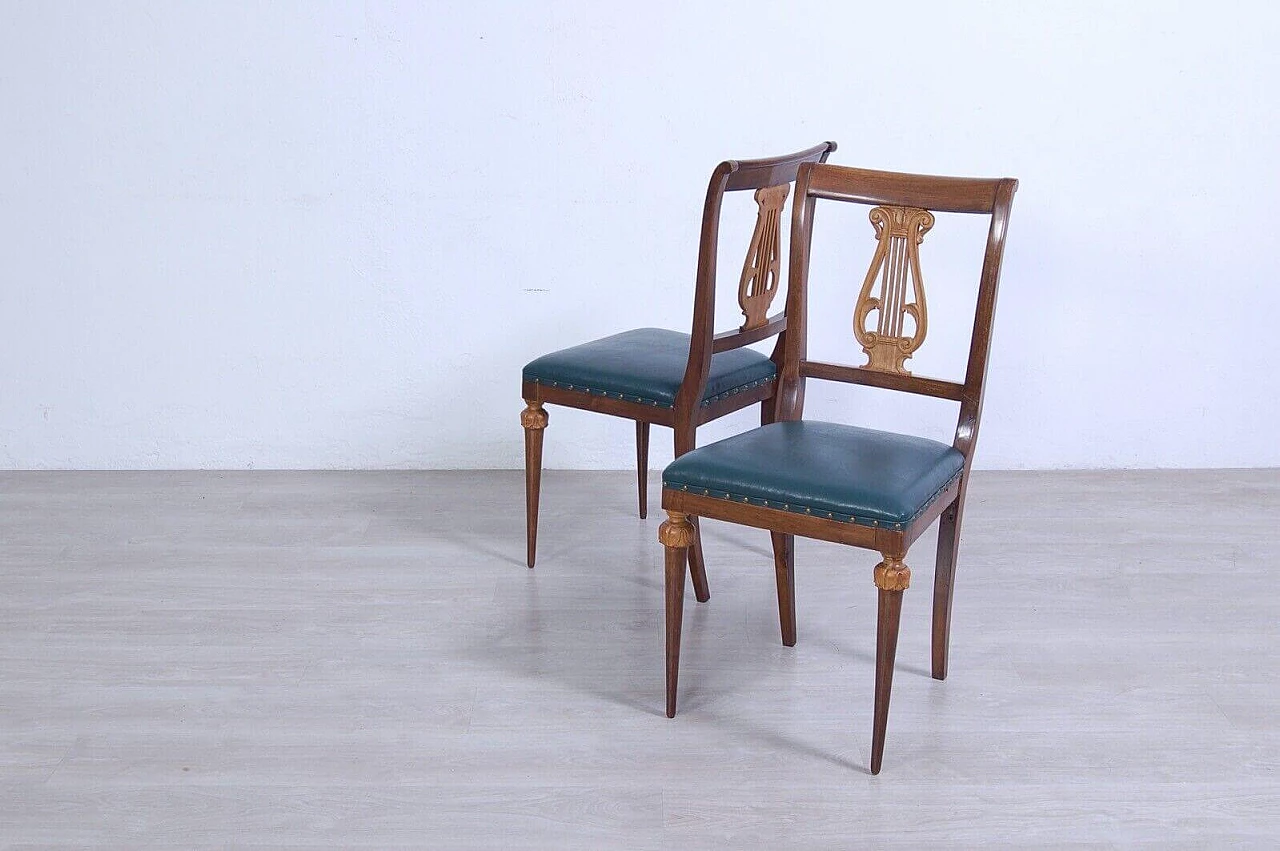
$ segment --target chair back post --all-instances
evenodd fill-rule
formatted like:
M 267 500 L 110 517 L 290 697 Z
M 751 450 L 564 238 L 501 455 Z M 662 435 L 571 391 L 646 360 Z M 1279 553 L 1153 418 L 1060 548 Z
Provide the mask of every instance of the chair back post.
M 770 407 L 769 419 L 776 421 L 783 418 L 785 398 L 781 392 L 784 382 L 783 378 L 787 347 L 793 339 L 799 345 L 799 356 L 795 359 L 796 363 L 805 356 L 807 349 L 807 327 L 804 309 L 807 304 L 806 291 L 808 272 L 808 249 L 804 253 L 804 273 L 799 293 L 801 308 L 798 328 L 793 331 L 790 323 L 791 285 L 792 276 L 789 267 L 787 299 L 783 307 L 783 314 L 787 322 L 777 339 L 771 358 L 775 365 L 777 378 L 774 398 L 765 404 Z M 813 202 L 801 188 L 800 175 L 814 165 L 812 161 L 801 164 L 796 173 L 796 186 L 792 203 L 792 224 L 794 228 L 796 209 L 804 208 L 805 221 L 811 222 L 814 209 Z M 802 381 L 796 387 L 796 395 L 790 400 L 798 411 L 803 409 L 804 385 Z M 815 162 L 819 164 L 825 164 L 829 156 L 836 148 L 836 143 L 828 142 L 829 148 Z M 809 244 L 812 232 L 808 229 L 805 244 Z
M 699 409 L 707 381 L 713 352 L 720 350 L 714 328 L 718 243 L 722 203 L 726 192 L 761 189 L 795 181 L 799 168 L 809 163 L 824 162 L 837 147 L 836 143 L 828 141 L 808 149 L 784 156 L 749 160 L 731 160 L 720 163 L 712 173 L 704 204 L 695 289 L 695 298 L 689 359 L 674 408 L 677 455 L 693 447 Z M 780 363 L 786 324 L 780 321 L 776 326 L 780 338 L 774 353 L 775 364 Z M 724 349 L 736 347 L 752 340 L 744 333 L 743 340 L 720 340 Z
M 786 308 L 788 331 L 780 342 L 783 349 L 775 400 L 775 419 L 780 422 L 802 419 L 805 391 L 805 378 L 799 374 L 799 364 L 807 358 L 807 305 L 809 264 L 812 239 L 812 224 L 817 200 L 810 193 L 810 181 L 814 165 L 805 164 L 798 171 L 792 214 L 787 299 Z
M 966 480 L 976 444 L 985 392 L 985 381 L 989 360 L 994 313 L 996 305 L 1005 242 L 1012 203 L 1018 184 L 1015 179 L 1005 178 L 998 182 L 993 203 L 975 313 L 973 330 L 954 445 L 965 457 L 965 474 Z
M 715 168 L 710 179 L 704 204 L 697 265 L 690 351 L 685 374 L 675 400 L 675 442 L 677 447 L 692 448 L 696 423 L 693 413 L 699 404 L 708 376 L 712 351 L 714 317 L 720 219 L 723 200 L 729 178 L 739 167 L 737 161 L 723 161 Z

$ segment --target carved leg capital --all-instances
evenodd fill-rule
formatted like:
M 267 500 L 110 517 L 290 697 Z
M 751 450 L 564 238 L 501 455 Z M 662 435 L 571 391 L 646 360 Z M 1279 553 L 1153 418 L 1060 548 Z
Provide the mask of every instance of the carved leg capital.
M 543 403 L 538 401 L 526 401 L 526 409 L 521 412 L 520 418 L 523 428 L 530 431 L 546 429 L 548 422 L 548 415 L 543 407 Z
M 911 571 L 900 558 L 883 554 L 883 561 L 877 565 L 874 571 L 874 582 L 878 589 L 885 591 L 904 591 L 910 586 Z
M 695 537 L 695 530 L 684 512 L 667 510 L 668 519 L 659 526 L 658 539 L 665 547 L 680 548 L 687 548 L 693 544 Z

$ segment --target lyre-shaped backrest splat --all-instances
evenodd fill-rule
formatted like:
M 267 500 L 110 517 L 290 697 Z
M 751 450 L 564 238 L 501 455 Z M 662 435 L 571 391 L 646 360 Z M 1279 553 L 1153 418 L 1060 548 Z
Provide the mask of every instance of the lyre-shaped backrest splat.
M 740 330 L 745 331 L 764 326 L 768 310 L 777 292 L 780 275 L 780 219 L 790 188 L 788 183 L 757 189 L 753 196 L 759 208 L 755 228 L 748 250 L 739 284 L 738 300 L 746 319 Z
M 853 324 L 855 336 L 869 357 L 863 368 L 893 373 L 910 374 L 904 363 L 922 344 L 927 330 L 927 308 L 919 262 L 919 245 L 936 220 L 928 210 L 911 207 L 878 206 L 869 211 L 869 219 L 876 232 L 877 247 L 857 300 Z M 867 318 L 872 311 L 879 312 L 875 329 L 866 328 Z M 905 315 L 915 320 L 910 336 L 903 333 Z M 879 283 L 878 296 L 871 293 L 878 279 Z

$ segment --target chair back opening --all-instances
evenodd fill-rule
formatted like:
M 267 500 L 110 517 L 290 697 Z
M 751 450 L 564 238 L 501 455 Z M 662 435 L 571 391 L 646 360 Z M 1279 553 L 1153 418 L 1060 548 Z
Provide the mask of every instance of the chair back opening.
M 990 349 L 992 324 L 1009 215 L 1017 181 L 1010 178 L 986 179 L 943 177 L 885 172 L 815 163 L 799 166 L 792 215 L 787 319 L 789 331 L 784 347 L 778 401 L 778 419 L 801 419 L 805 380 L 813 378 L 900 391 L 959 402 L 961 407 L 954 446 L 970 459 L 977 432 Z M 963 382 L 912 375 L 907 365 L 911 357 L 926 341 L 929 325 L 928 304 L 920 248 L 937 221 L 935 213 L 982 214 L 989 222 Z M 818 199 L 870 206 L 868 216 L 875 248 L 854 303 L 852 331 L 867 360 L 859 366 L 807 359 L 807 304 L 813 221 Z
M 725 161 L 716 167 L 709 182 L 702 220 L 689 360 L 675 410 L 690 420 L 685 429 L 692 427 L 692 414 L 703 394 L 713 354 L 744 347 L 783 333 L 786 329 L 786 312 L 769 313 L 782 279 L 781 262 L 783 211 L 802 164 L 824 163 L 837 146 L 835 142 L 826 142 L 807 149 L 779 157 Z M 716 334 L 714 324 L 720 217 L 726 192 L 753 191 L 757 208 L 755 224 L 738 280 L 738 303 L 744 318 L 739 328 Z M 775 362 L 780 362 L 781 352 L 776 350 Z

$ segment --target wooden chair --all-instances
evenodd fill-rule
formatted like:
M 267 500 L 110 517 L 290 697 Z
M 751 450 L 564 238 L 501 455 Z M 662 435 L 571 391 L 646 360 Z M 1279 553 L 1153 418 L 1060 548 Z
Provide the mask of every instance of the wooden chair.
M 941 516 L 934 583 L 932 676 L 946 678 L 952 592 L 965 494 L 979 426 L 992 323 L 1008 220 L 1017 182 L 1012 179 L 981 180 L 888 173 L 818 164 L 800 167 L 792 216 L 787 327 L 774 402 L 776 422 L 683 454 L 664 470 L 662 504 L 668 515 L 658 534 L 665 548 L 667 716 L 675 717 L 686 549 L 697 544 L 697 529 L 687 518 L 693 515 L 768 529 L 772 534 L 782 639 L 787 647 L 795 644 L 793 539 L 794 534 L 876 550 L 882 557 L 873 574 L 879 591 L 871 773 L 880 772 L 903 594 L 912 576 L 905 560 L 909 546 Z M 928 321 L 918 248 L 935 221 L 931 211 L 988 215 L 989 225 L 964 382 L 913 376 L 904 364 L 925 339 Z M 853 333 L 869 359 L 858 368 L 807 359 L 806 318 L 812 223 L 817 199 L 869 205 L 877 246 L 855 304 Z M 842 425 L 802 420 L 805 382 L 812 377 L 936 397 L 960 403 L 954 444 Z
M 648 440 L 651 423 L 673 428 L 676 457 L 694 448 L 697 426 L 755 403 L 769 403 L 774 395 L 782 347 L 780 339 L 771 358 L 745 347 L 786 330 L 785 314 L 766 315 L 780 283 L 780 215 L 801 164 L 825 161 L 837 143 L 827 142 L 803 151 L 773 158 L 721 162 L 712 173 L 705 200 L 695 286 L 692 334 L 654 328 L 636 329 L 540 357 L 524 366 L 522 392 L 527 406 L 520 416 L 525 435 L 527 534 L 527 563 L 531 569 L 535 562 L 543 434 L 549 419 L 543 404 L 552 403 L 635 420 L 640 518 L 647 517 Z M 740 329 L 719 334 L 714 331 L 717 254 L 721 208 L 725 192 L 754 190 L 759 213 L 739 282 L 739 302 L 747 319 Z M 710 599 L 700 545 L 689 548 L 689 565 L 698 601 Z M 764 404 L 761 415 L 767 422 L 773 407 Z

